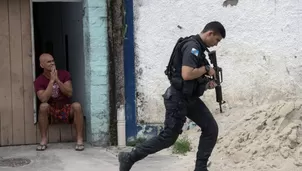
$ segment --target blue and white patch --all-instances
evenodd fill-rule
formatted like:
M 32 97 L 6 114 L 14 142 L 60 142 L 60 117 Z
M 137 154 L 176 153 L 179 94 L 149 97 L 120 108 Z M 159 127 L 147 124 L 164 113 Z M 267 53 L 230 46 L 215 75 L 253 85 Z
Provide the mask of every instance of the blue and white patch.
M 199 53 L 199 51 L 197 49 L 193 48 L 192 47 L 191 53 L 196 56 L 198 57 Z

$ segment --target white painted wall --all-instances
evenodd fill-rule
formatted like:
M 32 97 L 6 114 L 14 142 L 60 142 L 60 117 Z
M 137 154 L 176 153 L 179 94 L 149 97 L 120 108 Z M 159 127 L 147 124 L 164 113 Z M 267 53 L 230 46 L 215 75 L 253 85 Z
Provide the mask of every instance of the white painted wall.
M 252 106 L 282 99 L 298 98 L 302 97 L 302 13 L 302 1 L 294 0 L 285 1 L 267 0 L 262 0 L 246 1 L 240 0 L 236 6 L 223 6 L 224 0 L 203 1 L 199 0 L 183 1 L 185 0 L 165 0 L 167 1 L 155 0 L 152 1 L 144 0 L 135 1 L 135 41 L 137 85 L 137 106 L 138 120 L 142 120 L 149 123 L 162 122 L 164 118 L 164 109 L 162 95 L 169 84 L 164 72 L 166 66 L 175 43 L 180 36 L 185 36 L 199 33 L 205 24 L 213 20 L 217 20 L 224 24 L 226 31 L 226 39 L 222 41 L 218 47 L 212 48 L 217 50 L 218 59 L 218 63 L 223 69 L 224 78 L 223 87 L 223 95 L 228 107 Z M 215 97 L 215 91 L 206 92 L 203 98 L 213 112 L 218 108 Z M 177 28 L 178 24 L 182 29 Z

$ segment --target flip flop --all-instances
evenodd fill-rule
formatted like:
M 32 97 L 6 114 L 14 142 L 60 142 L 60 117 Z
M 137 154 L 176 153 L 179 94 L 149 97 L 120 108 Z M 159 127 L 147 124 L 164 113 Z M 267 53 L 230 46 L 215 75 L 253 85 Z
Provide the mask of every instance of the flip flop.
M 84 149 L 84 144 L 76 144 L 75 150 L 78 151 L 83 151 Z
M 43 151 L 47 149 L 47 145 L 46 144 L 42 145 L 44 144 L 39 144 L 36 149 L 36 151 Z

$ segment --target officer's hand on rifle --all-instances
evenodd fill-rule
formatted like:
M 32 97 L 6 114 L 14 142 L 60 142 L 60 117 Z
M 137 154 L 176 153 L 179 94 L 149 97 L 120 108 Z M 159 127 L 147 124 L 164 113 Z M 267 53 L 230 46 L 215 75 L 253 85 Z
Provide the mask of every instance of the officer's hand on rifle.
M 206 89 L 212 89 L 216 87 L 217 85 L 215 81 L 213 80 L 212 80 L 208 82 L 206 86 Z
M 212 67 L 208 65 L 209 66 L 205 66 L 209 68 L 205 70 L 208 70 L 207 75 L 211 76 L 215 76 L 216 72 L 215 71 Z

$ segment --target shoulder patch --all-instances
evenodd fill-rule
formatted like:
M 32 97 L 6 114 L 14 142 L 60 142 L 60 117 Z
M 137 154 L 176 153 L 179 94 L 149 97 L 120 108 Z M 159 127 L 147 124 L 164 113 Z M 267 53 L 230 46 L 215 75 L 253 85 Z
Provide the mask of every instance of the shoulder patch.
M 199 53 L 199 51 L 197 49 L 193 48 L 192 47 L 191 52 L 192 54 L 198 57 Z

